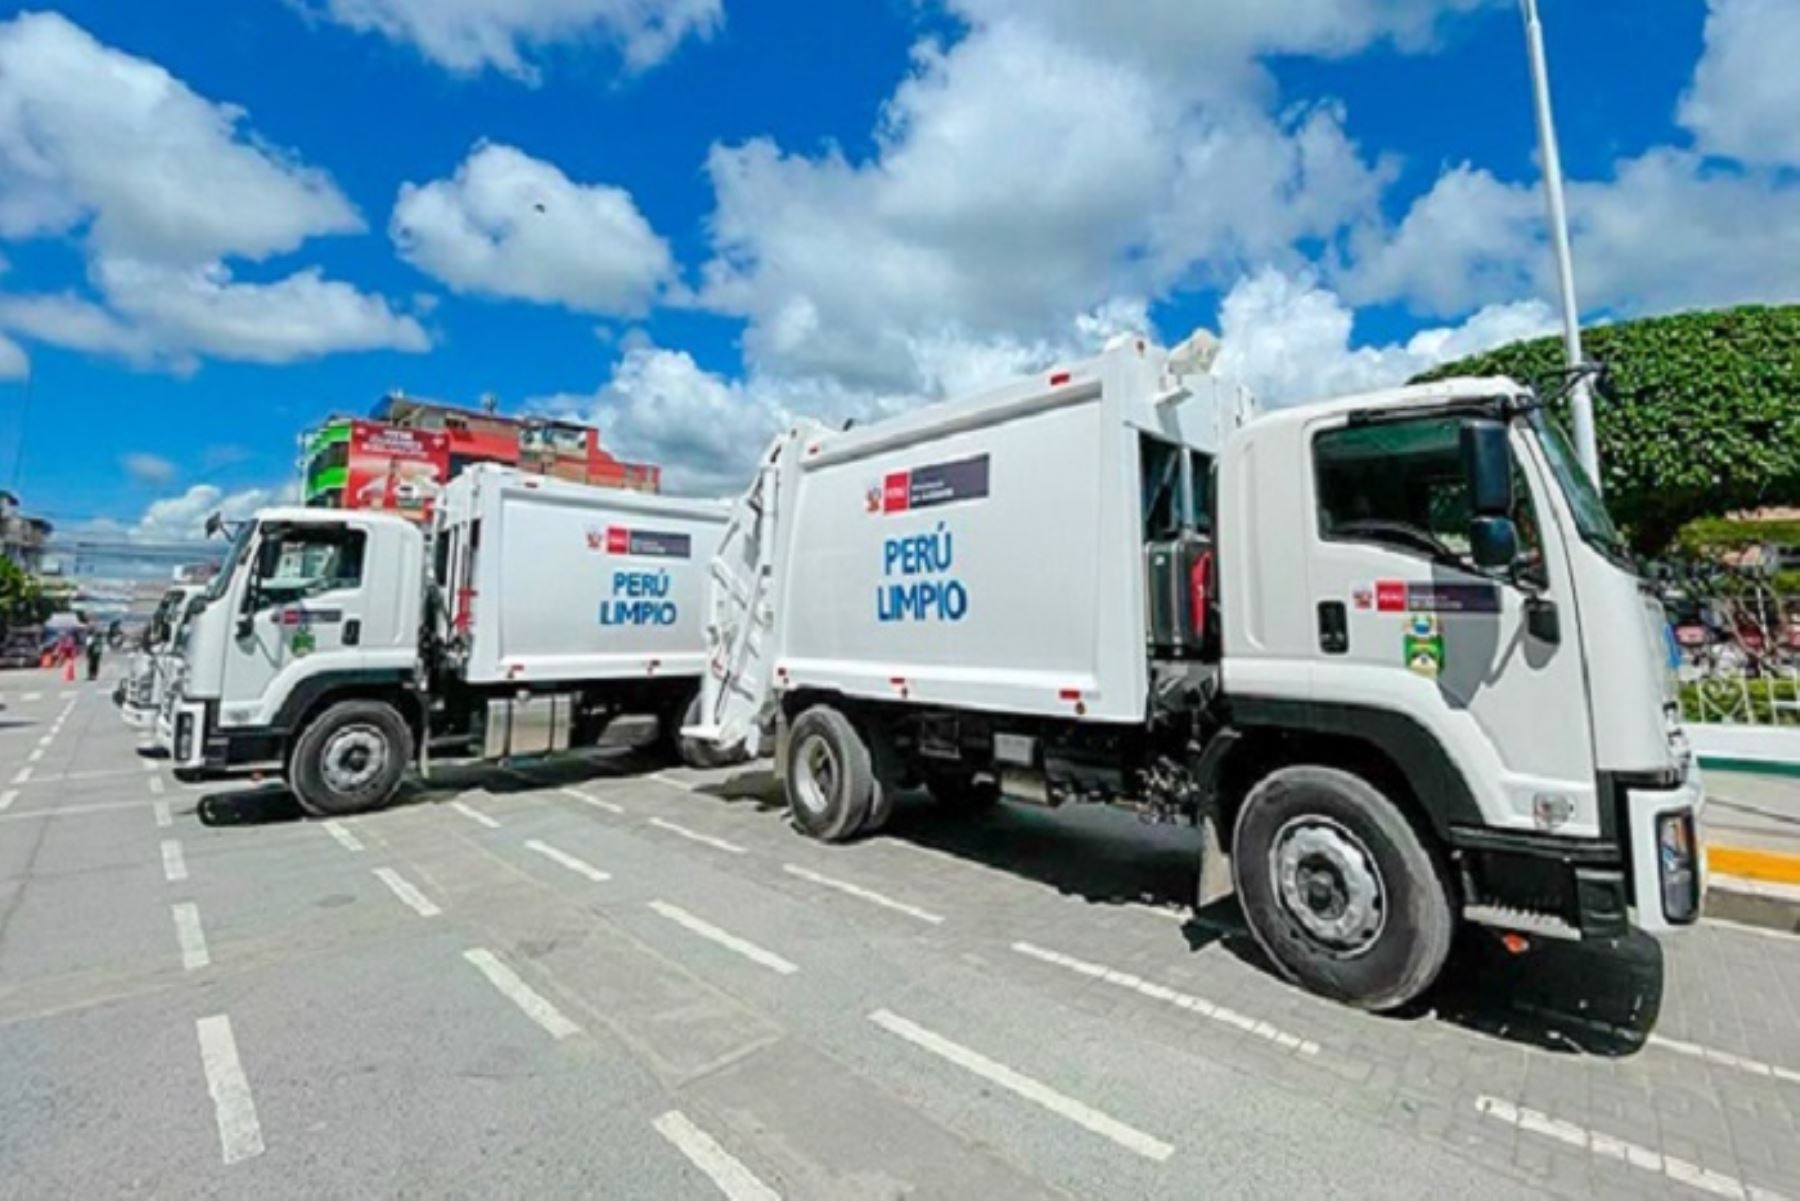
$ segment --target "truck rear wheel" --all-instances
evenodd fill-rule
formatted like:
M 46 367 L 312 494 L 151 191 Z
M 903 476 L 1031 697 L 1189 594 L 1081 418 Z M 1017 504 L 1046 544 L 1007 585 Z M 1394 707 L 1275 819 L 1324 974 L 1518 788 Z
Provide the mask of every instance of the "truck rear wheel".
M 1278 770 L 1253 787 L 1238 816 L 1233 841 L 1233 873 L 1242 905 L 1256 941 L 1285 975 L 1312 991 L 1372 1011 L 1390 1010 L 1415 998 L 1433 983 L 1449 954 L 1455 923 L 1450 887 L 1435 857 L 1397 806 L 1363 778 L 1331 767 L 1299 766 Z
M 406 723 L 392 706 L 378 701 L 353 700 L 334 703 L 308 725 L 294 745 L 289 764 L 289 781 L 303 809 L 313 816 L 334 817 L 371 811 L 387 804 L 395 794 L 413 756 L 413 737 Z
M 805 710 L 793 724 L 788 735 L 785 786 L 790 811 L 797 827 L 807 834 L 826 842 L 842 842 L 854 836 L 867 823 L 879 784 L 875 780 L 869 748 L 851 722 L 839 711 L 823 705 Z

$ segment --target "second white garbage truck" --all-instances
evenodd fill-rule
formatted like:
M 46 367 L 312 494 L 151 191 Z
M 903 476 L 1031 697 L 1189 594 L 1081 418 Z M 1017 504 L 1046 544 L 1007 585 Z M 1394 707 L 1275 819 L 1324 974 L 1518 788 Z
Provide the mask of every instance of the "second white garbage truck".
M 655 714 L 672 751 L 683 716 L 695 700 L 703 659 L 699 621 L 707 568 L 729 512 L 725 504 L 589 487 L 484 464 L 450 482 L 427 526 L 378 512 L 304 508 L 267 509 L 239 528 L 225 564 L 187 623 L 163 728 L 177 774 L 195 779 L 265 769 L 282 773 L 308 812 L 333 816 L 376 808 L 392 798 L 409 767 L 437 758 L 503 760 L 546 755 L 593 745 L 620 713 Z M 686 753 L 708 762 L 704 749 L 690 745 Z
M 1315 991 L 1375 1010 L 1404 1004 L 1434 981 L 1463 918 L 1544 937 L 1615 937 L 1634 924 L 1654 933 L 1695 921 L 1702 892 L 1694 822 L 1703 793 L 1662 664 L 1659 612 L 1563 437 L 1528 390 L 1504 379 L 1450 381 L 1252 416 L 1246 399 L 1194 360 L 1127 337 L 1090 362 L 846 432 L 803 422 L 771 445 L 720 546 L 708 610 L 709 671 L 693 736 L 754 751 L 769 734 L 795 826 L 829 842 L 881 826 L 897 791 L 921 784 L 945 807 L 974 808 L 1005 796 L 1047 805 L 1103 801 L 1203 827 L 1202 900 L 1236 890 L 1257 941 L 1283 971 Z

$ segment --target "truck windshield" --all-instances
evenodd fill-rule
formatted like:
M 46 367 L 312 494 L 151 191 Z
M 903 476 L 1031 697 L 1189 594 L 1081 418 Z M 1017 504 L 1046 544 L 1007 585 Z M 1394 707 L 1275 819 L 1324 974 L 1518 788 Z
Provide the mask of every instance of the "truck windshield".
M 1548 417 L 1541 408 L 1531 412 L 1530 420 L 1544 450 L 1545 456 L 1573 515 L 1580 537 L 1597 551 L 1629 570 L 1635 570 L 1629 550 L 1612 522 L 1602 499 L 1558 423 Z
M 255 532 L 257 523 L 252 520 L 241 523 L 233 539 L 226 557 L 204 594 L 209 604 L 222 596 L 236 570 L 241 565 Z

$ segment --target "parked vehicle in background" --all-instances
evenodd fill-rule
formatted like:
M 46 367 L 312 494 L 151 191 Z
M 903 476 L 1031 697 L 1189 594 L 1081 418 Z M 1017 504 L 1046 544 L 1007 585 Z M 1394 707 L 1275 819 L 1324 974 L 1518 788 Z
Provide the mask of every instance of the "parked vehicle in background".
M 124 675 L 114 692 L 114 700 L 128 723 L 140 727 L 152 724 L 166 697 L 174 673 L 177 650 L 190 615 L 190 605 L 207 591 L 203 584 L 175 585 L 164 593 L 143 631 L 139 646 L 132 655 Z
M 482 464 L 447 484 L 428 524 L 367 511 L 287 508 L 265 510 L 238 530 L 230 555 L 190 620 L 162 734 L 180 775 L 197 779 L 265 768 L 281 772 L 309 813 L 345 815 L 388 802 L 415 761 L 423 772 L 436 759 L 508 760 L 593 746 L 621 713 L 654 714 L 673 753 L 683 717 L 696 699 L 703 658 L 699 619 L 707 568 L 729 512 L 728 504 L 593 487 Z
M 694 737 L 755 751 L 770 737 L 795 827 L 831 843 L 882 826 L 899 791 L 921 785 L 946 809 L 965 812 L 1006 798 L 1053 807 L 1081 800 L 1126 806 L 1153 820 L 1195 822 L 1204 833 L 1199 901 L 1237 891 L 1254 935 L 1280 970 L 1317 992 L 1375 1010 L 1413 999 L 1440 973 L 1459 920 L 1564 939 L 1666 931 L 1695 921 L 1702 889 L 1694 828 L 1703 785 L 1679 729 L 1664 655 L 1662 616 L 1564 438 L 1529 391 L 1506 379 L 1461 379 L 1252 416 L 1243 395 L 1190 360 L 1128 337 L 1092 361 L 842 433 L 805 421 L 774 441 L 724 535 L 710 593 L 707 632 L 711 660 Z
M 42 665 L 45 643 L 45 631 L 41 625 L 32 624 L 10 627 L 0 641 L 0 669 L 36 668 Z

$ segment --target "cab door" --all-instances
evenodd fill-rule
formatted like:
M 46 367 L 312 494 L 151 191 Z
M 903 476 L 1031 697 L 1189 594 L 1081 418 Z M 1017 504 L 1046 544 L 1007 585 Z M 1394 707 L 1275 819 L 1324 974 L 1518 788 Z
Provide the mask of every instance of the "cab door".
M 365 531 L 343 523 L 265 524 L 241 610 L 234 653 L 228 666 L 221 720 L 224 725 L 260 725 L 272 721 L 279 699 L 269 693 L 277 677 L 315 656 L 328 656 L 359 648 L 363 637 Z
M 1317 640 L 1314 696 L 1319 704 L 1345 704 L 1408 718 L 1418 734 L 1435 739 L 1467 784 L 1483 821 L 1501 827 L 1596 835 L 1599 831 L 1587 686 L 1567 559 L 1556 532 L 1540 523 L 1542 479 L 1522 430 L 1510 434 L 1514 481 L 1512 515 L 1519 553 L 1509 568 L 1480 569 L 1471 554 L 1475 522 L 1461 444 L 1462 428 L 1478 414 L 1441 413 L 1394 418 L 1325 418 L 1310 430 L 1312 522 L 1308 575 Z

